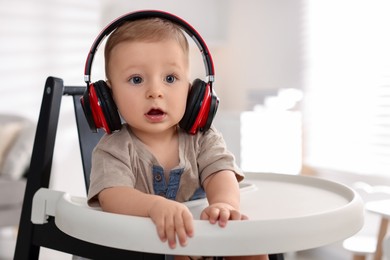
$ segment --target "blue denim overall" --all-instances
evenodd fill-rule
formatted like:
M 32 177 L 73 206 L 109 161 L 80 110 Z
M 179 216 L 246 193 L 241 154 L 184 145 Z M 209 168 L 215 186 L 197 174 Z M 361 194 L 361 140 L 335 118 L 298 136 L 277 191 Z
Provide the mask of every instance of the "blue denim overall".
M 168 199 L 175 200 L 179 187 L 181 176 L 184 172 L 184 168 L 180 168 L 171 170 L 169 176 L 168 183 L 166 183 L 166 179 L 164 175 L 164 169 L 160 166 L 153 165 L 152 169 L 153 177 L 153 185 L 155 194 L 162 196 Z M 190 200 L 194 200 L 198 199 L 205 198 L 205 190 L 201 187 L 198 188 L 190 199 Z

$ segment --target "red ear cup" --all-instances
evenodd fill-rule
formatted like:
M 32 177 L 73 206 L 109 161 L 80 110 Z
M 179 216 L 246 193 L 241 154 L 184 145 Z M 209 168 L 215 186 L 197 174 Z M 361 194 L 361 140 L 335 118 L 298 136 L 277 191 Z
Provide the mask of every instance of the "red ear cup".
M 179 126 L 187 132 L 190 132 L 191 129 L 199 112 L 202 101 L 204 96 L 205 90 L 205 83 L 199 79 L 196 79 L 193 83 L 187 98 L 185 113 L 184 113 L 183 117 L 179 123 Z
M 199 130 L 203 132 L 207 131 L 210 127 L 218 107 L 219 101 L 217 97 L 213 92 L 210 85 L 199 79 L 196 79 L 193 83 L 187 99 L 187 101 L 185 113 L 181 121 L 179 122 L 179 126 L 186 131 L 191 134 L 195 134 Z
M 105 81 L 100 80 L 90 85 L 89 90 L 86 91 L 81 99 L 82 104 L 86 118 L 92 131 L 96 132 L 98 128 L 102 128 L 105 132 L 109 134 L 115 131 L 120 130 L 121 126 L 121 120 L 119 115 L 114 101 L 112 97 L 110 88 L 106 85 Z

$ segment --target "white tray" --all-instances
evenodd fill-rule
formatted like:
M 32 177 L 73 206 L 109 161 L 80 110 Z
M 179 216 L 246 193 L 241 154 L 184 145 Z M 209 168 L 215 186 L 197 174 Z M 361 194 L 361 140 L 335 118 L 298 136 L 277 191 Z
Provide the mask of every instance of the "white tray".
M 157 235 L 155 227 L 150 219 L 146 218 L 115 214 L 103 212 L 99 209 L 88 207 L 85 198 L 73 197 L 66 193 L 44 189 L 39 190 L 34 196 L 32 218 L 33 223 L 44 224 L 48 215 L 55 216 L 55 222 L 59 229 L 71 236 L 94 243 L 116 248 L 145 252 L 167 254 L 232 256 L 237 255 L 269 254 L 295 251 L 318 247 L 348 238 L 361 229 L 364 219 L 364 208 L 362 200 L 354 191 L 344 185 L 322 179 L 304 176 L 262 173 L 246 173 L 246 180 L 241 186 L 241 211 L 249 216 L 250 220 L 242 221 L 230 221 L 225 228 L 221 228 L 217 225 L 212 225 L 207 221 L 198 220 L 200 213 L 207 204 L 206 200 L 191 201 L 186 203 L 194 216 L 195 236 L 189 240 L 188 246 L 170 249 L 167 244 L 160 241 Z

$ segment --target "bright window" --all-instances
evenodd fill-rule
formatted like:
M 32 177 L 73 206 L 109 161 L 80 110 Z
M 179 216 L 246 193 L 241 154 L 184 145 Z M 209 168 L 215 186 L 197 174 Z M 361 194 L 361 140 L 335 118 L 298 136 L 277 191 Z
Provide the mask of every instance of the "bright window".
M 390 2 L 386 0 L 363 1 L 347 0 L 331 0 L 329 1 L 307 1 L 306 5 L 305 34 L 306 61 L 307 67 L 305 74 L 304 123 L 305 142 L 304 151 L 304 163 L 309 166 L 363 174 L 371 174 L 388 175 L 390 171 L 390 35 Z
M 0 112 L 5 113 L 18 113 L 36 119 L 38 114 L 45 81 L 48 76 L 55 76 L 63 78 L 67 85 L 79 85 L 83 83 L 84 63 L 93 39 L 100 29 L 100 15 L 101 1 L 58 0 L 54 1 L 40 0 L 20 0 L 10 1 L 0 0 L 0 33 L 1 37 L 0 46 L 0 72 L 1 84 L 0 93 L 3 98 L 0 104 Z

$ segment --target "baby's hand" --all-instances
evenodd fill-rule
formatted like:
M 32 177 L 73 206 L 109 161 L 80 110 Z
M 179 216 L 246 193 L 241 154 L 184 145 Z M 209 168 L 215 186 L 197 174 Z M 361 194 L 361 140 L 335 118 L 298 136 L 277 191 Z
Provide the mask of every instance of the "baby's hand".
M 228 220 L 244 220 L 248 219 L 246 215 L 240 213 L 240 212 L 230 205 L 226 203 L 216 203 L 210 205 L 202 211 L 201 216 L 200 215 L 201 220 L 209 220 L 210 224 L 214 224 L 217 222 L 220 224 L 218 225 L 222 227 L 226 226 Z
M 151 208 L 149 212 L 149 215 L 156 226 L 157 231 L 158 235 L 163 242 L 168 241 L 169 245 L 172 249 L 176 247 L 176 235 L 178 239 L 181 246 L 185 246 L 187 243 L 187 237 L 192 237 L 194 232 L 193 227 L 193 217 L 191 213 L 187 207 L 183 204 L 178 202 L 166 199 L 158 199 Z

